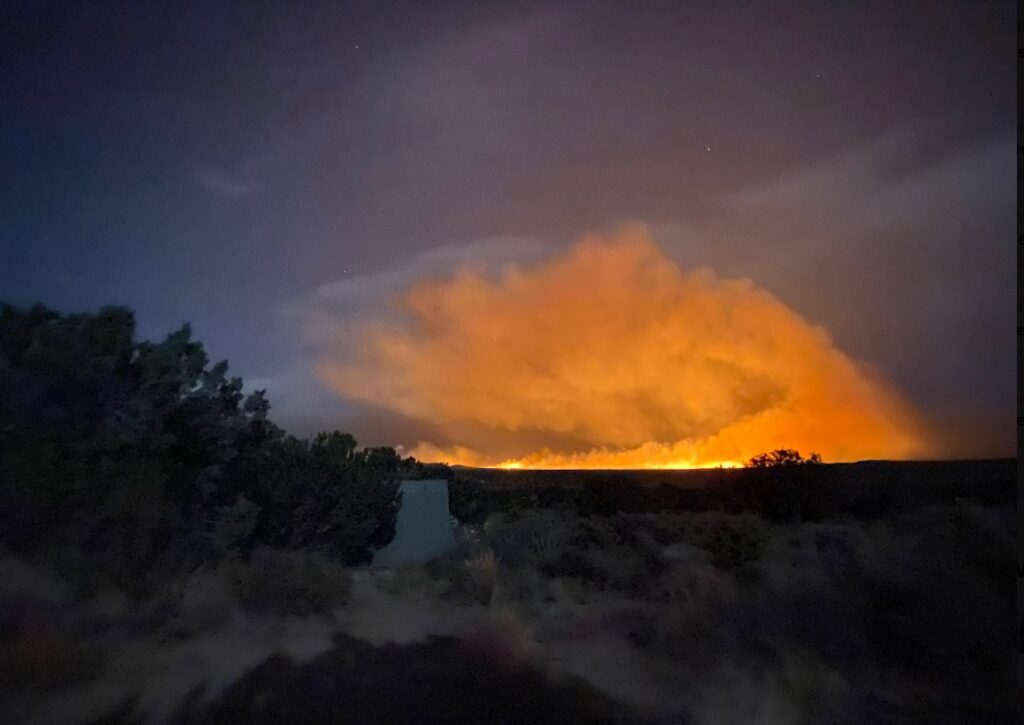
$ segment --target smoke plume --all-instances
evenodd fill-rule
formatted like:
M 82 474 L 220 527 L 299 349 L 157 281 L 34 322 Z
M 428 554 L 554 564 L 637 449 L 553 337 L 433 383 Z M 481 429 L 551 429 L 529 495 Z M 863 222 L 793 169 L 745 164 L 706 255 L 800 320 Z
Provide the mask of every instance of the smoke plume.
M 477 267 L 462 267 L 449 277 L 418 280 L 401 294 L 394 309 L 346 330 L 344 350 L 320 361 L 320 376 L 344 397 L 430 423 L 458 446 L 440 447 L 424 440 L 413 452 L 418 458 L 464 464 L 567 468 L 687 467 L 737 464 L 762 451 L 780 447 L 819 452 L 827 461 L 911 457 L 926 452 L 923 431 L 910 407 L 877 374 L 838 351 L 825 330 L 811 324 L 749 279 L 720 279 L 709 269 L 684 270 L 663 254 L 641 227 L 606 237 L 584 237 L 565 253 L 533 266 L 511 265 L 496 273 Z

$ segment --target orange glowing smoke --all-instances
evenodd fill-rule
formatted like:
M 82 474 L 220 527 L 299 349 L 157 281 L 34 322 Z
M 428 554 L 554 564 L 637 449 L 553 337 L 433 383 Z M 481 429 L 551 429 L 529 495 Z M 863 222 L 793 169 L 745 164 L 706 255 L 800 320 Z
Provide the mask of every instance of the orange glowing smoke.
M 909 457 L 924 452 L 923 435 L 913 413 L 893 390 L 835 348 L 825 330 L 814 326 L 748 279 L 720 279 L 709 269 L 685 271 L 663 255 L 641 228 L 606 238 L 586 237 L 564 254 L 532 268 L 510 266 L 495 278 L 464 267 L 448 279 L 420 281 L 405 292 L 398 303 L 401 320 L 375 320 L 356 329 L 355 357 L 323 361 L 318 370 L 330 386 L 348 398 L 383 407 L 432 424 L 450 440 L 476 439 L 484 444 L 440 448 L 423 441 L 412 453 L 422 460 L 465 464 L 533 468 L 682 468 L 737 464 L 760 452 L 780 447 L 818 452 L 829 461 Z M 534 448 L 510 454 L 502 439 L 533 441 Z

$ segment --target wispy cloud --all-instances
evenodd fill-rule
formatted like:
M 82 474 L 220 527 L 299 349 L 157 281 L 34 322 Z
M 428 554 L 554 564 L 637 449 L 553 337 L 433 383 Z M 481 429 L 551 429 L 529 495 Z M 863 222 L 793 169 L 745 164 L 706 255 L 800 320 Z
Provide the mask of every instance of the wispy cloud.
M 240 198 L 249 196 L 257 192 L 261 188 L 259 184 L 241 179 L 228 174 L 222 170 L 214 168 L 205 168 L 197 171 L 195 175 L 195 181 L 200 188 L 215 196 L 230 198 Z
M 471 269 L 480 273 L 489 273 L 511 264 L 531 261 L 543 257 L 548 248 L 537 239 L 519 237 L 494 237 L 466 243 L 441 246 L 407 258 L 393 266 L 369 272 L 349 274 L 346 270 L 341 278 L 321 286 L 302 298 L 290 303 L 280 310 L 280 316 L 291 328 L 300 332 L 304 341 L 314 343 L 335 337 L 339 324 L 351 325 L 369 314 L 378 315 L 389 306 L 392 299 L 418 280 L 450 276 L 456 269 Z

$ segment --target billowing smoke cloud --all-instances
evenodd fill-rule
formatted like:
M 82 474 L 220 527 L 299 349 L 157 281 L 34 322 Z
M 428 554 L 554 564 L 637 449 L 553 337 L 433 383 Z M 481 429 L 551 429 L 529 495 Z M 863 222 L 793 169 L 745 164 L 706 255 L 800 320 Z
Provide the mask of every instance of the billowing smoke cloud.
M 461 446 L 440 448 L 424 440 L 413 454 L 423 459 L 480 465 L 518 465 L 532 467 L 685 467 L 740 462 L 757 453 L 781 446 L 819 452 L 828 460 L 911 457 L 927 452 L 923 431 L 911 409 L 876 374 L 837 351 L 826 331 L 811 324 L 749 279 L 719 279 L 710 269 L 683 270 L 660 251 L 642 228 L 630 228 L 610 237 L 585 237 L 562 255 L 532 266 L 508 265 L 496 275 L 478 267 L 462 267 L 449 278 L 420 280 L 397 299 L 397 309 L 347 330 L 345 349 L 318 365 L 322 378 L 343 396 L 429 423 Z M 513 441 L 533 440 L 531 452 L 516 451 Z

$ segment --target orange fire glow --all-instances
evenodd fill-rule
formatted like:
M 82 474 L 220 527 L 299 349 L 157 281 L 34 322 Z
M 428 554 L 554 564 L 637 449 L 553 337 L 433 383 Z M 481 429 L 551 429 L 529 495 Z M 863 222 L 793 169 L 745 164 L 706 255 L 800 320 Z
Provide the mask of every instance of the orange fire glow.
M 426 421 L 461 446 L 441 447 L 423 441 L 411 453 L 421 460 L 513 468 L 687 468 L 737 465 L 758 453 L 780 447 L 819 452 L 827 461 L 912 457 L 926 452 L 925 436 L 916 415 L 889 385 L 836 349 L 826 331 L 811 324 L 749 279 L 721 279 L 708 269 L 685 271 L 666 257 L 642 229 L 629 229 L 609 238 L 587 237 L 562 255 L 532 267 L 509 266 L 496 275 L 465 267 L 446 279 L 421 280 L 397 300 L 398 317 L 371 321 L 354 330 L 356 355 L 321 361 L 321 378 L 345 397 L 393 410 L 409 418 Z

